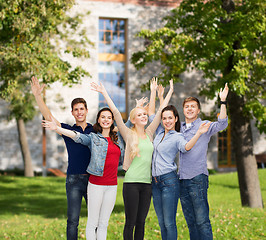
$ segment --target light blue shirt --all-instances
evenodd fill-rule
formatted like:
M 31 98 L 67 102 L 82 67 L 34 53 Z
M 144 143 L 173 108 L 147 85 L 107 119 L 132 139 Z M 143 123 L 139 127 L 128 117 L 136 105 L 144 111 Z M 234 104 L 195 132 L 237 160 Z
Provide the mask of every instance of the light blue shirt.
M 177 166 L 175 162 L 176 155 L 180 151 L 184 153 L 186 152 L 185 146 L 187 142 L 184 137 L 183 134 L 173 130 L 169 131 L 164 137 L 165 131 L 165 130 L 160 124 L 156 131 L 156 136 L 153 141 L 154 149 L 152 161 L 152 176 L 159 176 L 177 170 Z M 149 119 L 151 121 L 153 120 L 154 116 L 155 115 L 151 115 Z
M 228 118 L 222 119 L 218 118 L 218 121 L 212 122 L 207 132 L 201 135 L 196 143 L 191 150 L 186 153 L 180 152 L 179 165 L 179 169 L 178 174 L 179 172 L 180 179 L 191 179 L 200 174 L 204 174 L 208 176 L 207 161 L 207 156 L 208 144 L 210 140 L 211 136 L 220 131 L 225 130 L 228 125 Z M 184 135 L 185 139 L 189 142 L 194 135 L 195 135 L 200 125 L 204 122 L 209 122 L 207 121 L 203 121 L 199 118 L 192 123 L 190 128 L 186 128 L 186 123 L 184 122 L 181 123 L 181 131 Z

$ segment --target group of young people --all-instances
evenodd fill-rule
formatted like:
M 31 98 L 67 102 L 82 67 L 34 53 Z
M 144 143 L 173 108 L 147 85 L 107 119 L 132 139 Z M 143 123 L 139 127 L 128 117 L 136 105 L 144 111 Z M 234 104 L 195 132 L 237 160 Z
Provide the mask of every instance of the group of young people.
M 144 240 L 145 220 L 148 213 L 152 196 L 163 240 L 177 240 L 176 216 L 178 201 L 180 197 L 183 212 L 189 229 L 190 239 L 212 239 L 212 230 L 209 218 L 209 208 L 207 196 L 208 184 L 207 155 L 208 143 L 212 135 L 226 128 L 228 123 L 226 111 L 226 99 L 228 92 L 227 84 L 219 93 L 221 104 L 220 114 L 217 122 L 202 121 L 198 116 L 200 109 L 200 104 L 197 98 L 191 97 L 185 99 L 183 103 L 183 110 L 185 117 L 185 122 L 181 123 L 176 108 L 172 105 L 168 105 L 174 89 L 172 79 L 170 83 L 170 88 L 164 99 L 164 88 L 157 84 L 157 79 L 153 78 L 150 85 L 150 101 L 148 105 L 144 106 L 146 99 L 137 100 L 137 106 L 131 110 L 128 123 L 124 123 L 120 113 L 102 84 L 91 83 L 92 90 L 99 92 L 103 95 L 109 107 L 101 109 L 97 114 L 96 122 L 93 126 L 85 121 L 88 111 L 85 99 L 77 98 L 72 101 L 72 114 L 77 122 L 73 126 L 58 122 L 52 115 L 42 98 L 41 94 L 44 86 L 40 86 L 38 79 L 34 76 L 31 82 L 32 90 L 41 112 L 44 117 L 43 126 L 63 136 L 68 152 L 68 165 L 66 181 L 66 190 L 68 207 L 67 214 L 67 240 L 78 239 L 78 229 L 80 210 L 83 196 L 88 206 L 88 219 L 86 229 L 86 239 L 105 240 L 107 235 L 108 222 L 115 204 L 117 189 L 117 169 L 121 163 L 125 172 L 123 187 L 123 196 L 125 211 L 125 222 L 123 234 L 124 240 Z M 156 113 L 155 106 L 156 92 L 160 100 L 160 105 Z M 178 152 L 180 153 L 178 173 L 175 159 Z M 117 127 L 113 126 L 115 120 Z

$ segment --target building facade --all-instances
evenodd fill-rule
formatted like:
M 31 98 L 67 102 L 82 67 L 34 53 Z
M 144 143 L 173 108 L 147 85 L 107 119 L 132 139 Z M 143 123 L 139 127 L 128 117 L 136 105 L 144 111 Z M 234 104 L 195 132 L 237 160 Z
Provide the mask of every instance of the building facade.
M 96 115 L 99 109 L 106 105 L 102 96 L 90 89 L 90 83 L 94 81 L 103 83 L 125 119 L 135 104 L 135 99 L 150 95 L 148 92 L 142 93 L 140 89 L 141 85 L 148 82 L 152 77 L 158 75 L 161 68 L 155 64 L 150 64 L 144 69 L 137 71 L 129 61 L 133 53 L 143 49 L 144 44 L 143 40 L 136 37 L 137 33 L 142 29 L 154 30 L 163 26 L 162 18 L 167 15 L 172 8 L 177 7 L 180 1 L 174 0 L 96 0 L 92 1 L 78 0 L 70 14 L 83 13 L 86 17 L 83 23 L 88 32 L 88 38 L 96 45 L 88 49 L 92 58 L 85 60 L 75 60 L 64 54 L 63 58 L 68 60 L 74 65 L 81 65 L 91 74 L 92 78 L 84 78 L 81 84 L 70 87 L 63 86 L 59 83 L 52 84 L 45 94 L 46 103 L 53 114 L 59 121 L 74 124 L 74 119 L 72 115 L 70 105 L 73 98 L 82 97 L 87 101 L 89 112 L 87 120 L 91 123 L 95 122 Z M 0 143 L 0 169 L 22 168 L 23 164 L 18 139 L 17 127 L 15 121 L 8 122 L 4 119 L 8 111 L 6 102 L 1 102 L 0 125 L 0 137 L 5 140 Z M 235 167 L 230 150 L 230 128 L 226 131 L 213 136 L 209 145 L 208 160 L 208 168 L 213 169 L 219 169 L 219 167 Z M 205 81 L 198 72 L 187 72 L 182 75 L 183 82 L 175 85 L 175 91 L 170 103 L 176 106 L 182 119 L 182 101 L 187 96 L 198 96 L 198 88 Z M 62 138 L 53 132 L 46 131 L 46 167 L 51 168 L 58 168 L 65 172 L 67 164 L 67 155 Z M 32 122 L 27 123 L 28 140 L 35 170 L 41 172 L 43 161 L 43 151 L 42 144 L 43 134 L 41 124 L 42 117 L 40 113 Z M 265 138 L 257 133 L 254 127 L 255 154 L 265 152 Z M 199 97 L 202 104 L 202 112 L 208 115 L 215 108 L 215 100 L 211 101 L 203 97 Z

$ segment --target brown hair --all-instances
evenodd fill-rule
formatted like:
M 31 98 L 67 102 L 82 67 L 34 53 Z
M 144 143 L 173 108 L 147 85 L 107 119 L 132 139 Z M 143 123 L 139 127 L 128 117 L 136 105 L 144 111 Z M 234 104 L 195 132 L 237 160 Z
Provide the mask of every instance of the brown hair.
M 86 99 L 80 98 L 76 98 L 72 100 L 71 105 L 71 109 L 73 110 L 74 105 L 78 104 L 79 103 L 85 104 L 84 105 L 86 110 L 87 108 L 87 104 L 85 100 Z
M 102 128 L 98 122 L 98 118 L 99 119 L 102 112 L 105 111 L 109 111 L 111 113 L 112 117 L 113 121 L 114 119 L 114 117 L 112 112 L 109 108 L 105 107 L 106 108 L 102 108 L 98 113 L 96 118 L 96 122 L 93 126 L 93 130 L 94 129 L 96 133 L 98 132 L 102 133 Z M 114 129 L 114 124 L 114 123 L 113 123 L 110 128 L 110 132 L 109 135 L 111 139 L 114 143 L 117 143 L 118 137 L 116 132 L 112 130 Z
M 186 103 L 190 101 L 195 101 L 197 104 L 199 109 L 201 109 L 199 100 L 197 98 L 193 97 L 186 97 L 188 98 L 184 99 L 183 104 L 183 108 L 185 104 Z
M 175 118 L 177 118 L 177 122 L 175 124 L 175 130 L 178 132 L 180 132 L 180 129 L 181 125 L 179 115 L 177 109 L 176 110 L 175 106 L 171 105 L 170 105 L 166 106 L 166 107 L 162 109 L 161 115 L 161 119 L 163 115 L 163 112 L 168 111 L 172 111 Z

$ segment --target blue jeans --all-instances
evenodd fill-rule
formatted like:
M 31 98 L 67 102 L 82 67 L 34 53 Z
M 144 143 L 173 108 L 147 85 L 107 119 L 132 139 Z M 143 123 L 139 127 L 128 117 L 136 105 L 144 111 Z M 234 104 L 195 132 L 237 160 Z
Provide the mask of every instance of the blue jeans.
M 89 177 L 89 175 L 86 175 L 78 174 L 76 175 L 67 175 L 66 179 L 66 183 L 67 205 L 67 239 L 70 240 L 77 240 L 78 238 L 78 233 L 79 217 L 81 208 L 82 198 L 83 196 L 85 199 L 87 205 L 87 188 Z
M 204 174 L 201 174 L 191 179 L 186 179 L 180 180 L 180 197 L 182 208 L 189 230 L 191 240 L 212 240 L 213 238 L 212 229 L 209 217 L 209 208 L 207 196 L 207 193 L 209 185 L 208 176 Z
M 177 238 L 176 215 L 179 196 L 179 189 L 180 191 L 179 180 L 175 171 L 169 173 L 154 177 L 152 177 L 152 190 L 153 202 L 156 213 L 161 231 L 162 240 L 176 240 Z

